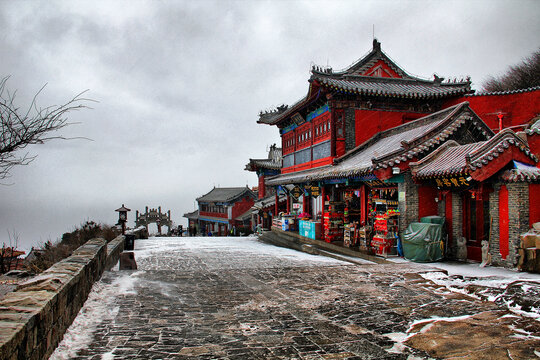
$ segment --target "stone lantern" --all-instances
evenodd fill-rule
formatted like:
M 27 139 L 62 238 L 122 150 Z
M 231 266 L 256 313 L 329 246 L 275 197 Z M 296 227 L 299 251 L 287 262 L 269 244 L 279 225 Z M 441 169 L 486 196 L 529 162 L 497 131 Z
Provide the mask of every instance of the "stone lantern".
M 119 219 L 118 224 L 121 224 L 122 228 L 122 234 L 125 235 L 126 224 L 127 220 L 127 213 L 132 210 L 129 210 L 131 209 L 125 207 L 123 203 L 122 205 L 123 206 L 115 210 L 116 211 L 119 213 Z

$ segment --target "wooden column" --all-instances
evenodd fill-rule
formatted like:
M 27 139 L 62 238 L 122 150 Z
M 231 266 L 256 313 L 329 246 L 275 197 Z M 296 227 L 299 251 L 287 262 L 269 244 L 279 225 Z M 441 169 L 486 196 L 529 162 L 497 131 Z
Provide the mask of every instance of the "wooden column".
M 275 197 L 274 217 L 277 217 L 279 212 L 279 198 L 277 189 L 276 188 Z
M 290 200 L 290 196 L 288 195 L 286 195 L 286 212 L 289 213 L 291 212 Z

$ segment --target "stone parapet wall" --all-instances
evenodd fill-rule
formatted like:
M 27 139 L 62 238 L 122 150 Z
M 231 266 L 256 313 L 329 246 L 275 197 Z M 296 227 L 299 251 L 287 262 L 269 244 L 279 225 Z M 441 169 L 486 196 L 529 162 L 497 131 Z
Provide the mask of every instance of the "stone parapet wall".
M 116 238 L 108 243 L 107 248 L 107 261 L 105 266 L 105 270 L 110 270 L 118 261 L 121 253 L 123 252 L 125 243 L 125 238 L 122 234 Z
M 0 302 L 0 360 L 31 359 L 46 359 L 51 355 L 83 305 L 95 281 L 99 279 L 108 265 L 112 266 L 117 260 L 123 247 L 123 235 L 110 242 L 109 258 L 107 241 L 100 239 L 92 239 L 74 251 L 71 256 L 57 263 L 39 275 L 19 285 L 16 290 L 6 295 Z

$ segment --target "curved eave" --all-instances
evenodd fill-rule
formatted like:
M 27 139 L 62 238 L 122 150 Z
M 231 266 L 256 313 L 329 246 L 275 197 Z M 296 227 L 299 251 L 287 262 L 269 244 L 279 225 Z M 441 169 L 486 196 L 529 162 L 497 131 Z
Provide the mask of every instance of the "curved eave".
M 432 93 L 419 93 L 417 92 L 401 93 L 379 90 L 363 89 L 355 88 L 341 87 L 334 85 L 328 84 L 323 81 L 321 85 L 335 92 L 353 95 L 372 96 L 393 98 L 412 99 L 438 99 L 455 96 L 460 96 L 466 94 L 471 90 L 468 89 L 457 89 L 448 91 Z

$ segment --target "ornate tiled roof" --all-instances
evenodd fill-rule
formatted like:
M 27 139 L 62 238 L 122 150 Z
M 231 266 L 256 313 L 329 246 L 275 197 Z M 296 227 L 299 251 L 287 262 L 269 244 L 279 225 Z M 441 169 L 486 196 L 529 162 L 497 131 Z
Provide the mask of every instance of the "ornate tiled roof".
M 490 92 L 480 92 L 473 94 L 468 94 L 464 96 L 491 96 L 506 95 L 523 93 L 535 91 L 540 90 L 540 86 L 535 86 L 529 88 L 513 90 L 502 91 Z
M 199 202 L 228 202 L 234 200 L 239 197 L 247 193 L 253 197 L 255 196 L 252 191 L 246 186 L 246 187 L 219 188 L 214 188 L 208 193 L 196 199 Z
M 285 184 L 304 183 L 313 180 L 317 178 L 323 173 L 333 167 L 331 165 L 327 165 L 318 168 L 305 170 L 292 173 L 288 173 L 275 176 L 267 179 L 266 182 L 267 185 L 280 185 Z
M 248 210 L 234 219 L 234 220 L 241 221 L 245 221 L 251 219 L 252 214 L 252 210 L 250 209 Z
M 250 162 L 245 166 L 245 170 L 250 171 L 255 171 L 258 169 L 266 169 L 277 170 L 281 169 L 282 163 L 282 149 L 277 147 L 274 143 L 270 148 L 267 159 L 250 159 Z
M 260 113 L 258 123 L 274 125 L 300 110 L 300 109 L 319 97 L 321 93 L 321 87 L 331 92 L 362 95 L 367 96 L 421 99 L 429 99 L 460 96 L 472 92 L 470 79 L 443 82 L 443 78 L 434 75 L 434 80 L 427 80 L 409 75 L 403 70 L 382 51 L 380 43 L 374 39 L 372 51 L 345 70 L 335 72 L 330 68 L 325 68 L 313 66 L 311 72 L 309 93 L 289 108 L 282 107 L 270 112 Z M 384 71 L 388 72 L 384 75 L 375 75 L 372 68 L 381 67 L 380 62 L 385 64 Z
M 396 166 L 402 162 L 407 162 L 424 154 L 443 143 L 457 131 L 463 125 L 470 122 L 487 139 L 493 134 L 487 125 L 471 111 L 467 103 L 465 102 L 403 125 L 391 129 L 381 133 L 341 158 L 333 171 L 335 175 L 341 177 L 366 174 L 376 170 Z
M 279 106 L 275 109 L 266 111 L 261 111 L 259 114 L 259 118 L 258 122 L 261 123 L 269 124 L 273 124 L 274 120 L 287 111 L 289 107 L 289 106 L 284 104 Z M 296 105 L 301 102 L 305 100 L 305 96 L 295 104 Z
M 275 195 L 270 195 L 262 199 L 257 200 L 254 204 L 252 208 L 253 209 L 254 208 L 258 210 L 270 206 L 274 206 L 275 204 Z M 286 201 L 286 197 L 285 195 L 281 195 L 280 197 L 279 195 L 279 202 Z
M 535 155 L 531 153 L 525 141 L 519 137 L 511 129 L 505 129 L 489 140 L 465 145 L 460 145 L 453 141 L 448 142 L 435 151 L 418 162 L 410 164 L 411 171 L 414 177 L 419 178 L 471 174 L 475 179 L 474 172 L 484 167 L 497 158 L 511 147 L 515 147 L 536 163 L 538 160 Z
M 274 185 L 305 182 L 336 178 L 363 176 L 369 174 L 378 169 L 384 169 L 395 166 L 401 163 L 410 161 L 423 155 L 444 142 L 465 124 L 472 126 L 487 139 L 494 135 L 489 128 L 469 107 L 467 101 L 430 115 L 397 127 L 381 132 L 335 161 L 335 165 L 329 166 L 276 176 L 267 180 L 267 184 Z
M 197 210 L 194 211 L 189 213 L 186 213 L 182 216 L 186 218 L 195 220 L 199 218 L 199 211 Z
M 479 142 L 470 144 L 460 145 L 456 142 L 452 140 L 447 142 L 440 147 L 421 161 L 416 163 L 410 163 L 410 167 L 413 174 L 417 177 L 423 177 L 457 175 L 461 175 L 467 173 L 466 155 L 476 150 L 482 146 L 485 142 Z
M 422 79 L 409 75 L 402 69 L 381 50 L 381 44 L 374 38 L 372 51 L 345 70 L 334 72 L 329 68 L 313 67 L 310 81 L 316 81 L 325 87 L 331 90 L 346 93 L 373 96 L 377 96 L 424 99 L 431 98 L 437 98 L 462 95 L 471 92 L 469 79 L 459 81 L 447 82 L 435 75 L 433 81 Z M 387 73 L 391 77 L 374 76 L 370 71 L 379 63 L 383 63 L 396 74 Z
M 529 169 L 513 169 L 505 170 L 501 175 L 501 180 L 508 182 L 525 182 L 536 183 L 540 182 L 540 168 L 533 168 Z
M 317 75 L 313 74 L 312 79 L 318 81 L 322 85 L 332 90 L 345 93 L 374 96 L 379 96 L 420 99 L 438 98 L 463 95 L 470 92 L 470 83 L 441 83 L 426 81 L 410 80 L 406 80 L 398 78 L 377 78 L 370 76 L 358 76 L 345 78 Z
M 540 134 L 540 116 L 537 116 L 536 119 L 533 119 L 533 123 L 530 127 L 530 128 L 525 130 L 525 131 L 527 135 Z

